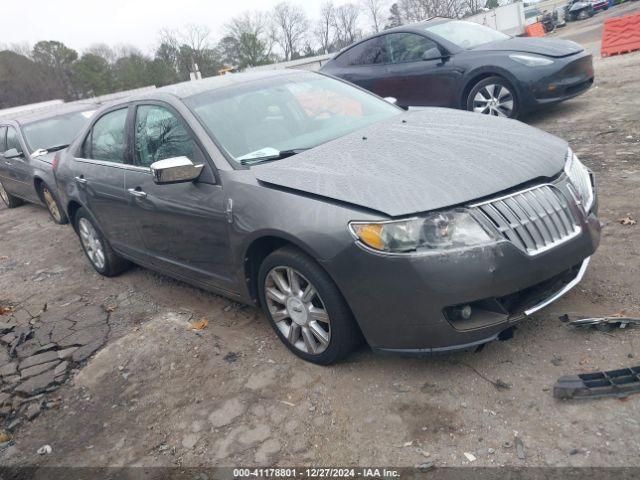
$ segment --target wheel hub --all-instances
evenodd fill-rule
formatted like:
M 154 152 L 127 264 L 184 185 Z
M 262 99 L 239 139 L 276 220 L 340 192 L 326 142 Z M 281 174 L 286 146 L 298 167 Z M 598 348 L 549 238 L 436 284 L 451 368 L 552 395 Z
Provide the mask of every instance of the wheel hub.
M 310 354 L 320 354 L 328 347 L 331 336 L 331 329 L 329 315 L 314 285 L 300 273 L 291 267 L 282 266 L 273 268 L 268 274 L 265 280 L 265 295 L 268 310 L 277 328 L 288 343 L 297 349 Z
M 286 307 L 292 320 L 297 324 L 301 326 L 305 326 L 308 322 L 308 312 L 306 307 L 302 301 L 297 297 L 289 297 L 286 302 Z

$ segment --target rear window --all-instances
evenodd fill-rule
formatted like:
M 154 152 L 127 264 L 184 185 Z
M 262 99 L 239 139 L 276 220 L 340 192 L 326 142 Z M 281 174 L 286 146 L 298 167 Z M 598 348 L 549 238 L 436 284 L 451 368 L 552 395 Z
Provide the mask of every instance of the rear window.
M 38 121 L 25 125 L 22 130 L 31 151 L 42 149 L 48 149 L 64 145 L 69 145 L 75 137 L 93 115 L 94 110 L 88 110 L 58 116 L 43 120 Z
M 426 31 L 432 33 L 461 48 L 466 49 L 474 48 L 478 46 L 497 41 L 505 40 L 512 37 L 503 33 L 488 27 L 468 21 L 449 21 L 425 27 Z

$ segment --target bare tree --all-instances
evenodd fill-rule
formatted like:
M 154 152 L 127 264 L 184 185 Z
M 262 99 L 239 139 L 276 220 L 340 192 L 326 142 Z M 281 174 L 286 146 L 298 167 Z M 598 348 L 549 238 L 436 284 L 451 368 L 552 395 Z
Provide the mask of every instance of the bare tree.
M 92 54 L 104 59 L 108 64 L 113 64 L 117 60 L 117 56 L 115 50 L 108 45 L 104 43 L 96 43 L 91 45 L 85 50 L 84 54 Z
M 16 53 L 17 54 L 32 59 L 32 49 L 31 45 L 27 42 L 19 42 L 21 43 L 0 44 L 0 51 L 4 50 Z
M 234 61 L 241 67 L 260 65 L 268 62 L 273 58 L 272 53 L 276 35 L 273 29 L 273 23 L 269 21 L 269 16 L 264 12 L 255 11 L 251 12 L 246 12 L 233 18 L 225 27 L 225 35 L 224 39 L 235 50 Z
M 276 34 L 275 39 L 284 52 L 285 60 L 290 60 L 300 49 L 308 28 L 308 20 L 302 8 L 287 2 L 283 2 L 276 5 L 272 13 L 272 17 L 274 24 Z
M 322 4 L 320 12 L 320 17 L 317 22 L 314 34 L 320 46 L 321 51 L 326 54 L 331 51 L 333 42 L 335 18 L 335 8 L 332 1 L 328 1 Z
M 361 34 L 358 23 L 360 12 L 358 5 L 351 3 L 336 6 L 334 17 L 334 27 L 336 36 L 336 40 L 339 48 L 343 48 L 351 44 L 360 38 Z
M 376 34 L 381 30 L 383 26 L 382 24 L 384 16 L 384 12 L 387 6 L 387 0 L 361 0 L 363 6 L 367 13 L 372 24 L 373 30 Z

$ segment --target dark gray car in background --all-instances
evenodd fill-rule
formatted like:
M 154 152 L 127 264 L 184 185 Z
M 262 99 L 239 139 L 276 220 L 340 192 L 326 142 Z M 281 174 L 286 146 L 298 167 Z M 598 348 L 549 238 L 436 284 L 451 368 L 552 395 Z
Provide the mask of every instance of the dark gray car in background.
M 55 173 L 65 209 L 95 270 L 106 276 L 117 275 L 133 262 L 245 303 L 260 303 L 280 339 L 298 356 L 325 365 L 346 356 L 363 337 L 376 350 L 422 353 L 472 348 L 497 338 L 517 322 L 553 301 L 579 282 L 600 239 L 592 177 L 562 139 L 512 120 L 446 109 L 406 112 L 350 84 L 314 72 L 273 72 L 222 76 L 163 88 L 101 109 L 75 142 L 62 153 Z
M 437 18 L 427 21 L 386 30 L 346 48 L 323 66 L 320 71 L 345 79 L 382 97 L 394 97 L 401 107 L 432 106 L 458 108 L 485 114 L 515 118 L 526 113 L 582 94 L 592 86 L 594 79 L 592 56 L 578 43 L 561 39 L 512 37 L 489 27 L 466 21 Z
M 58 151 L 67 147 L 88 121 L 98 106 L 90 103 L 77 103 L 66 105 L 61 105 L 41 111 L 10 117 L 0 118 L 0 197 L 9 209 L 22 205 L 24 201 L 45 205 L 54 221 L 60 224 L 67 223 L 68 219 L 58 199 L 52 169 L 52 163 Z

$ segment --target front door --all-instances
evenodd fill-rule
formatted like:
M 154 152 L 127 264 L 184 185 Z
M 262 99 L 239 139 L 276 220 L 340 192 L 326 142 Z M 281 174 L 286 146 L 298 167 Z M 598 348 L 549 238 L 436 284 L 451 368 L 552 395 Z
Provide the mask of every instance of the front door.
M 125 187 L 129 200 L 130 209 L 136 221 L 145 250 L 157 265 L 177 276 L 219 289 L 232 290 L 228 236 L 228 225 L 225 210 L 225 199 L 221 185 L 217 184 L 212 167 L 192 133 L 178 113 L 166 105 L 137 105 L 135 119 L 134 146 L 133 150 L 136 168 L 127 170 L 125 174 Z M 205 164 L 204 169 L 199 179 L 193 182 L 164 185 L 155 184 L 149 168 L 156 161 L 182 156 L 187 157 L 195 164 Z
M 29 157 L 27 152 L 19 138 L 17 130 L 12 126 L 8 126 L 6 132 L 6 150 L 16 149 L 21 155 L 12 159 L 6 158 L 2 159 L 5 168 L 3 182 L 7 191 L 15 195 L 33 202 L 38 202 L 39 200 L 35 193 L 33 181 L 30 171 Z
M 454 105 L 457 100 L 455 93 L 457 83 L 454 72 L 450 66 L 447 57 L 442 58 L 422 59 L 425 52 L 435 49 L 439 49 L 438 45 L 430 39 L 414 33 L 395 33 L 383 36 L 386 41 L 388 60 L 387 70 L 389 83 L 386 90 L 398 100 L 398 104 L 405 107 L 412 106 L 438 106 L 449 107 Z

